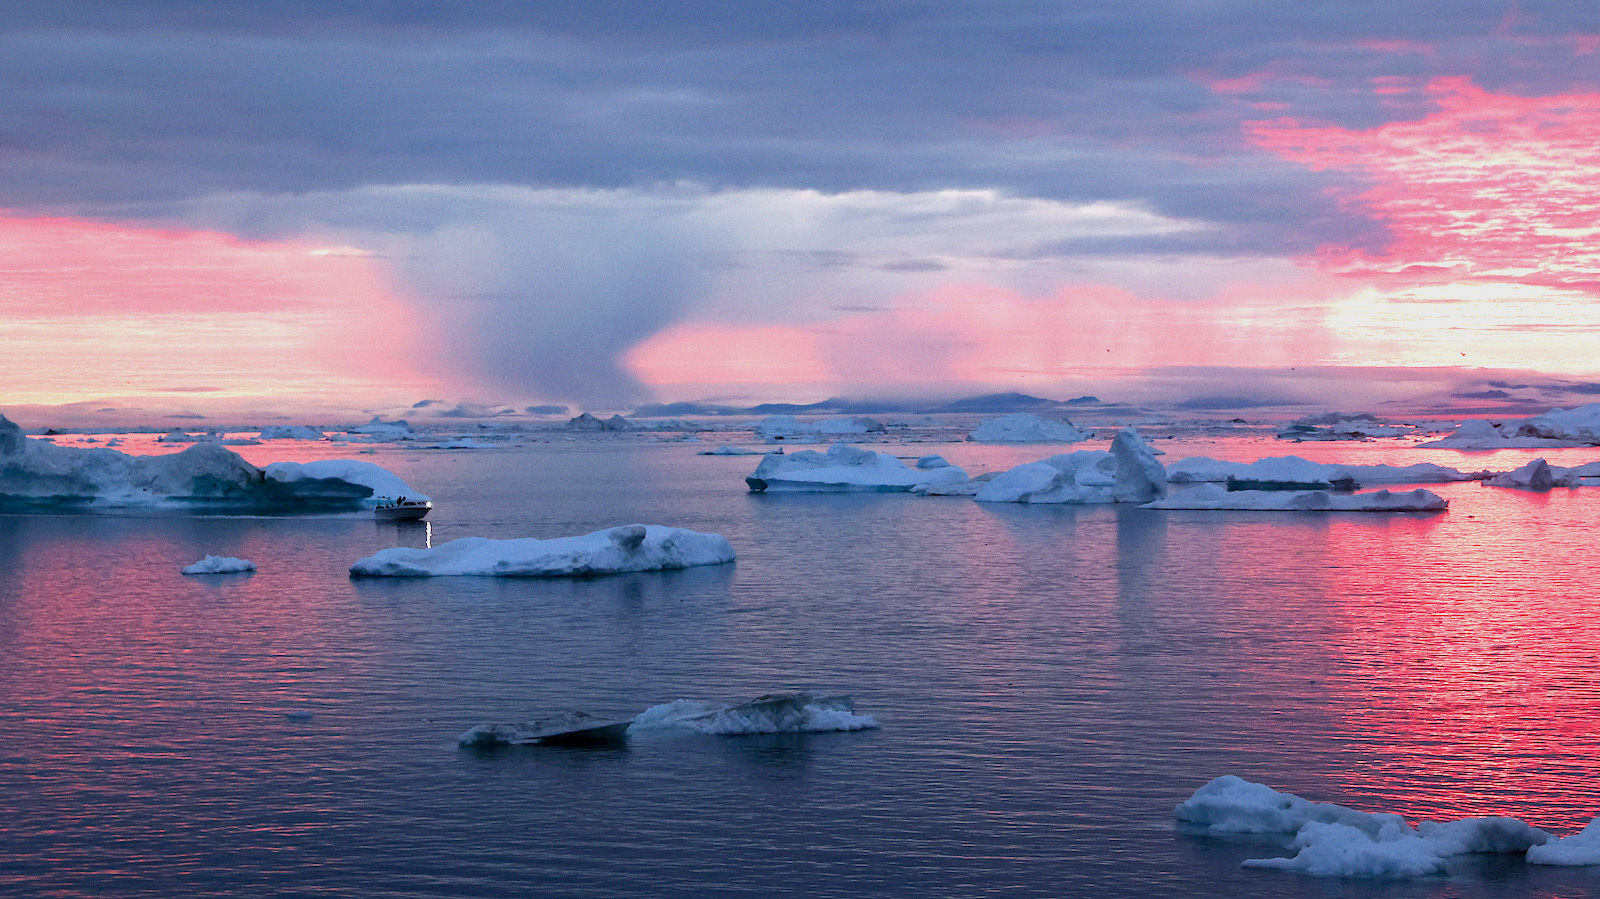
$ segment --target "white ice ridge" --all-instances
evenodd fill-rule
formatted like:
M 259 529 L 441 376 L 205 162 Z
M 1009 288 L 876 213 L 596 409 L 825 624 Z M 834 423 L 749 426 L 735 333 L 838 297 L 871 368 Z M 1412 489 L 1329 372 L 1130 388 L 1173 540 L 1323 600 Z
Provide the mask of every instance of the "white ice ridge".
M 1295 456 L 1263 458 L 1251 463 L 1225 461 L 1204 457 L 1187 458 L 1173 462 L 1166 468 L 1170 483 L 1221 482 L 1230 479 L 1264 482 L 1304 484 L 1329 484 L 1346 479 L 1354 480 L 1358 485 L 1444 483 L 1484 478 L 1485 473 L 1466 473 L 1453 468 L 1426 463 L 1405 466 L 1328 464 L 1314 462 Z
M 919 485 L 964 483 L 969 479 L 963 469 L 950 465 L 929 469 L 911 468 L 896 457 L 837 442 L 824 453 L 801 451 L 789 454 L 766 456 L 746 481 L 751 490 L 757 492 L 908 492 Z
M 424 501 L 432 499 L 421 493 L 391 471 L 373 463 L 357 460 L 331 459 L 303 463 L 279 462 L 269 464 L 264 471 L 267 478 L 285 484 L 320 481 L 329 479 L 359 485 L 370 489 L 372 503 L 390 502 L 403 498 Z
M 1314 802 L 1227 774 L 1208 783 L 1174 809 L 1179 821 L 1205 827 L 1210 833 L 1295 833 L 1294 856 L 1246 860 L 1242 866 L 1297 871 L 1316 876 L 1374 877 L 1411 877 L 1443 871 L 1448 857 L 1476 853 L 1527 853 L 1530 861 L 1553 839 L 1551 834 L 1511 817 L 1480 817 L 1440 823 L 1424 822 L 1414 829 L 1400 815 L 1363 812 L 1335 804 Z
M 870 433 L 884 433 L 888 429 L 881 421 L 866 417 L 837 417 L 814 422 L 802 421 L 791 415 L 773 415 L 762 419 L 753 426 L 755 436 L 768 440 L 775 440 L 822 435 L 832 436 L 859 435 Z
M 252 572 L 256 570 L 256 565 L 251 561 L 235 557 L 225 557 L 208 555 L 205 558 L 181 569 L 181 574 L 188 575 L 222 574 Z
M 1028 413 L 1014 413 L 983 421 L 969 436 L 968 440 L 981 443 L 1014 444 L 1055 444 L 1081 442 L 1091 435 L 1076 428 L 1070 421 L 1047 419 Z
M 1167 481 L 1166 471 L 1133 428 L 1128 426 L 1113 439 L 1111 452 L 1088 450 L 1054 456 L 1044 460 L 1018 466 L 999 475 L 977 489 L 975 499 L 980 502 L 1093 504 L 1110 503 L 1148 503 L 1166 495 Z
M 350 569 L 351 576 L 414 577 L 445 576 L 522 577 L 586 576 L 674 569 L 730 563 L 735 559 L 734 549 L 722 535 L 656 525 L 635 525 L 611 528 L 580 536 L 549 539 L 526 538 L 501 540 L 475 537 L 461 538 L 430 549 L 398 547 L 384 550 L 354 563 Z
M 1468 420 L 1461 423 L 1452 434 L 1435 441 L 1419 444 L 1417 448 L 1450 448 L 1464 450 L 1489 450 L 1523 448 L 1556 448 L 1600 444 L 1600 402 L 1568 410 L 1557 409 L 1524 421 L 1491 422 L 1486 420 Z
M 321 441 L 327 436 L 321 431 L 314 427 L 298 426 L 270 426 L 261 430 L 259 436 L 259 440 L 272 440 L 285 439 Z
M 357 462 L 308 463 L 331 466 L 293 479 L 261 470 L 214 441 L 199 442 L 178 453 L 156 456 L 132 456 L 112 449 L 68 447 L 26 438 L 19 427 L 0 415 L 0 510 L 37 508 L 94 510 L 106 508 L 163 506 L 179 508 L 209 508 L 236 511 L 296 511 L 353 509 L 377 504 L 371 483 L 384 483 L 413 496 L 419 495 L 393 474 L 377 466 Z
M 788 692 L 764 695 L 748 702 L 733 704 L 681 699 L 649 708 L 635 718 L 631 730 L 688 730 L 701 733 L 727 735 L 851 731 L 877 728 L 879 723 L 872 717 L 855 713 L 853 697 L 807 692 Z
M 1545 459 L 1538 458 L 1515 470 L 1494 476 L 1484 482 L 1485 486 L 1505 487 L 1536 491 L 1545 491 L 1558 487 L 1572 487 L 1585 486 L 1584 478 L 1600 476 L 1600 462 L 1569 468 L 1549 465 Z
M 1361 493 L 1343 494 L 1322 490 L 1230 490 L 1213 483 L 1204 483 L 1172 494 L 1163 499 L 1145 504 L 1142 508 L 1160 510 L 1237 511 L 1338 511 L 1361 512 L 1427 512 L 1446 511 L 1448 502 L 1430 491 L 1420 488 L 1407 492 L 1393 493 L 1387 490 Z

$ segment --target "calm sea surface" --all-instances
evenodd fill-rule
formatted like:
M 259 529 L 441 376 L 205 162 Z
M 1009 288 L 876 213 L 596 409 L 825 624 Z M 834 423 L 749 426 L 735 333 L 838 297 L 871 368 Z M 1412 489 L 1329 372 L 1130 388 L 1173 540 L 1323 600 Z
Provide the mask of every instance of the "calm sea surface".
M 1600 489 L 1532 494 L 1465 484 L 1430 487 L 1452 502 L 1442 516 L 1149 512 L 1137 508 L 983 505 L 962 497 L 750 495 L 741 481 L 758 460 L 694 456 L 705 445 L 588 440 L 469 452 L 384 448 L 371 456 L 435 498 L 431 529 L 347 518 L 0 516 L 0 892 L 17 895 L 338 895 L 1273 896 L 1583 896 L 1600 893 L 1600 869 L 1544 869 L 1493 857 L 1458 858 L 1447 876 L 1387 882 L 1325 880 L 1237 867 L 1242 859 L 1285 853 L 1278 838 L 1225 840 L 1179 831 L 1170 810 L 1205 781 L 1228 772 L 1314 798 L 1426 819 L 1508 813 L 1566 834 L 1600 813 L 1600 599 L 1595 592 Z M 564 536 L 639 521 L 724 533 L 739 553 L 737 566 L 584 580 L 349 579 L 349 563 L 381 548 L 466 537 Z M 469 726 L 573 708 L 625 716 L 673 699 L 736 701 L 787 687 L 851 693 L 880 730 L 775 736 L 642 735 L 623 750 L 461 751 L 454 739 Z M 1460 454 L 1383 446 L 1193 440 L 1158 443 L 1170 454 L 1246 459 L 1292 452 L 1321 459 L 1512 468 L 1540 453 Z M 1048 454 L 1048 448 L 894 446 L 992 470 Z M 209 553 L 253 559 L 255 575 L 187 579 L 177 570 Z M 337 447 L 244 447 L 252 461 L 337 455 Z M 1597 458 L 1583 450 L 1542 453 L 1564 465 Z

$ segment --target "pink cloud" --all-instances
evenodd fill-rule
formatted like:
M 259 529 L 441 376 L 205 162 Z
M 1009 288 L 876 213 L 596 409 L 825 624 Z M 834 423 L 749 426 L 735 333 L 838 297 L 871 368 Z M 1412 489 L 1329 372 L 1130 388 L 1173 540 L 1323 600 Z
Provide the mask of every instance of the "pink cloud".
M 1600 294 L 1600 101 L 1600 93 L 1526 97 L 1488 92 L 1463 78 L 1436 79 L 1426 86 L 1438 109 L 1420 120 L 1396 122 L 1368 130 L 1308 125 L 1289 119 L 1252 123 L 1248 133 L 1260 146 L 1314 169 L 1357 171 L 1370 180 L 1370 188 L 1343 198 L 1349 207 L 1385 223 L 1393 241 L 1380 253 L 1335 246 L 1320 248 L 1319 260 L 1328 270 L 1369 280 L 1405 283 L 1462 281 L 1514 283 Z

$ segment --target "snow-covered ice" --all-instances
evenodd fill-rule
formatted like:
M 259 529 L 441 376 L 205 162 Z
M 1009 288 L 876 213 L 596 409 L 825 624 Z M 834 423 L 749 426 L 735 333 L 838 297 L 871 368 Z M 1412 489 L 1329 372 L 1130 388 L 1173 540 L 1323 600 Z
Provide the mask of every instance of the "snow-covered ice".
M 1091 504 L 1126 502 L 1147 503 L 1166 495 L 1167 478 L 1165 470 L 1132 427 L 1119 431 L 1113 441 L 1111 452 L 1087 450 L 1057 455 L 1041 461 L 1021 465 L 1002 473 L 977 489 L 975 499 L 980 502 Z
M 181 569 L 181 574 L 188 575 L 224 574 L 251 572 L 256 570 L 256 565 L 251 561 L 235 557 L 225 557 L 208 555 L 205 558 Z
M 1277 434 L 1278 439 L 1301 441 L 1359 441 L 1402 436 L 1415 433 L 1416 429 L 1410 426 L 1385 423 L 1370 413 L 1350 414 L 1334 412 L 1321 415 L 1304 417 L 1292 423 L 1283 431 Z
M 1549 412 L 1522 422 L 1518 429 L 1518 435 L 1557 440 L 1574 441 L 1591 445 L 1600 444 L 1600 402 L 1569 409 L 1552 408 Z
M 1002 444 L 1056 444 L 1080 442 L 1089 438 L 1089 434 L 1078 429 L 1069 421 L 1048 419 L 1029 413 L 1014 413 L 982 421 L 977 428 L 970 433 L 968 440 L 979 443 Z
M 259 434 L 259 439 L 264 441 L 285 439 L 296 440 L 308 440 L 319 441 L 325 439 L 326 435 L 320 430 L 307 426 L 270 426 L 261 430 Z
M 370 489 L 371 493 L 368 505 L 376 505 L 404 498 L 427 502 L 432 498 L 421 493 L 391 471 L 374 463 L 345 459 L 329 459 L 302 463 L 290 462 L 270 463 L 264 471 L 267 479 L 286 484 L 323 481 L 334 481 L 357 485 Z
M 1577 440 L 1561 437 L 1544 436 L 1535 429 L 1529 429 L 1526 423 L 1507 422 L 1499 425 L 1485 420 L 1468 420 L 1463 422 L 1449 435 L 1434 441 L 1418 444 L 1419 449 L 1432 448 L 1466 450 L 1488 450 L 1535 448 L 1558 448 L 1588 445 L 1591 441 Z M 1561 433 L 1553 428 L 1548 433 Z
M 261 470 L 214 441 L 197 442 L 178 453 L 156 456 L 131 456 L 109 448 L 66 447 L 24 437 L 17 426 L 0 415 L 0 508 L 76 508 L 165 507 L 290 511 L 353 508 L 372 503 L 370 481 L 392 482 L 409 495 L 417 495 L 404 482 L 384 469 L 368 463 L 336 462 L 332 468 L 302 481 Z M 359 466 L 362 475 L 345 466 Z
M 1573 487 L 1582 485 L 1583 472 L 1590 470 L 1591 466 L 1569 469 L 1549 465 L 1545 459 L 1538 458 L 1517 469 L 1494 476 L 1483 482 L 1487 486 L 1514 488 L 1535 491 L 1547 491 L 1555 487 Z
M 375 415 L 368 423 L 352 430 L 348 433 L 363 436 L 370 441 L 379 442 L 389 442 L 415 440 L 416 432 L 404 419 L 387 422 Z
M 1408 492 L 1393 493 L 1387 490 L 1349 494 L 1317 490 L 1268 491 L 1258 490 L 1230 490 L 1213 483 L 1203 483 L 1171 494 L 1163 499 L 1148 503 L 1142 508 L 1163 510 L 1248 511 L 1340 511 L 1363 512 L 1426 512 L 1445 511 L 1448 507 L 1447 501 L 1428 490 L 1419 488 Z
M 790 439 L 800 437 L 860 435 L 871 433 L 883 433 L 888 429 L 881 421 L 865 417 L 836 417 L 813 422 L 803 421 L 792 415 L 772 415 L 762 419 L 753 426 L 753 432 L 758 437 L 769 440 Z
M 1314 802 L 1227 774 L 1204 785 L 1174 810 L 1178 820 L 1204 827 L 1211 833 L 1295 833 L 1294 856 L 1246 860 L 1243 867 L 1286 869 L 1316 876 L 1373 877 L 1414 877 L 1443 871 L 1449 857 L 1473 853 L 1527 853 L 1530 861 L 1551 835 L 1518 819 L 1506 817 L 1480 817 L 1447 822 L 1424 822 L 1414 829 L 1399 814 L 1364 812 L 1336 804 Z
M 527 577 L 583 576 L 676 569 L 734 562 L 734 549 L 722 535 L 656 525 L 630 525 L 598 531 L 582 536 L 547 539 L 526 538 L 501 540 L 475 537 L 457 539 L 429 549 L 399 547 L 384 550 L 354 563 L 349 572 L 354 576 L 417 577 L 440 576 Z
M 912 469 L 896 457 L 837 442 L 824 453 L 808 451 L 766 456 L 746 481 L 751 490 L 757 492 L 851 492 L 862 491 L 895 492 L 909 491 L 919 485 L 965 483 L 968 474 L 955 465 L 926 470 Z
M 1532 864 L 1559 866 L 1581 866 L 1600 865 L 1600 818 L 1596 818 L 1577 834 L 1552 840 L 1528 850 L 1527 859 Z
M 1348 479 L 1360 485 L 1432 483 L 1445 483 L 1477 479 L 1486 476 L 1428 463 L 1419 463 L 1405 466 L 1375 465 L 1353 465 L 1318 463 L 1295 456 L 1263 458 L 1251 463 L 1225 461 L 1204 457 L 1184 458 L 1167 466 L 1168 482 L 1175 484 L 1227 481 L 1231 478 L 1240 481 L 1306 484 L 1329 484 Z
M 706 734 L 735 735 L 841 731 L 853 731 L 876 728 L 878 724 L 874 717 L 855 713 L 853 697 L 800 691 L 770 694 L 739 704 L 718 703 L 692 700 L 680 700 L 651 707 L 634 718 L 633 730 L 688 730 Z

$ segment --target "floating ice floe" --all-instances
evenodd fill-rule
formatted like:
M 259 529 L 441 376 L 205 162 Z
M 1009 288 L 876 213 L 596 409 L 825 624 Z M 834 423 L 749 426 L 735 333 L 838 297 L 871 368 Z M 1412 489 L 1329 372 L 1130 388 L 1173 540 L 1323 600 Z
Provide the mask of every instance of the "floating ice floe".
M 781 455 L 785 452 L 782 447 L 763 449 L 725 445 L 720 445 L 713 449 L 699 451 L 698 455 L 725 456 L 770 455 Z
M 327 436 L 320 430 L 307 426 L 270 426 L 261 430 L 258 438 L 263 441 L 284 439 L 293 440 L 310 440 L 317 441 L 324 440 Z
M 278 462 L 269 464 L 264 471 L 267 479 L 287 485 L 306 484 L 331 481 L 356 485 L 371 490 L 366 504 L 372 506 L 389 503 L 401 499 L 428 501 L 432 499 L 418 491 L 393 472 L 376 464 L 357 460 L 332 459 L 301 463 L 291 462 Z
M 1489 450 L 1535 448 L 1558 448 L 1588 445 L 1592 441 L 1546 436 L 1537 428 L 1528 428 L 1528 422 L 1495 424 L 1485 420 L 1469 420 L 1461 423 L 1450 435 L 1434 441 L 1418 444 L 1417 448 L 1429 448 L 1471 450 Z M 1554 428 L 1547 428 L 1544 433 L 1562 433 Z
M 1047 419 L 1028 413 L 1014 413 L 983 421 L 970 433 L 967 439 L 974 442 L 996 444 L 1055 444 L 1081 442 L 1089 438 L 1089 434 L 1076 428 L 1070 421 Z
M 752 427 L 756 436 L 768 440 L 778 440 L 807 437 L 861 435 L 872 433 L 884 433 L 887 429 L 883 423 L 874 419 L 860 416 L 831 418 L 813 422 L 802 421 L 791 415 L 773 415 L 762 419 Z
M 1600 818 L 1596 818 L 1577 834 L 1551 840 L 1541 845 L 1528 848 L 1527 861 L 1533 864 L 1557 866 L 1585 866 L 1600 865 Z
M 1414 829 L 1400 815 L 1365 812 L 1330 803 L 1317 803 L 1227 774 L 1211 781 L 1174 809 L 1178 820 L 1205 828 L 1210 833 L 1293 833 L 1295 856 L 1245 860 L 1244 867 L 1284 869 L 1319 876 L 1372 877 L 1410 877 L 1442 872 L 1449 857 L 1478 853 L 1527 853 L 1530 862 L 1542 845 L 1553 845 L 1551 834 L 1510 817 L 1480 817 L 1440 823 L 1424 822 Z
M 66 447 L 26 438 L 15 424 L 0 416 L 0 510 L 24 510 L 37 508 L 94 510 L 103 508 L 156 507 L 254 512 L 339 511 L 375 506 L 374 489 L 363 482 L 383 476 L 411 496 L 418 495 L 393 474 L 367 463 L 344 462 L 304 479 L 283 478 L 272 465 L 265 472 L 214 441 L 198 442 L 178 453 L 158 456 L 131 456 L 109 448 Z M 364 476 L 356 477 L 344 466 L 361 466 Z
M 1519 434 L 1555 440 L 1575 441 L 1591 445 L 1600 444 L 1600 402 L 1569 409 L 1553 409 L 1546 413 L 1522 422 L 1518 429 Z
M 547 745 L 554 746 L 585 746 L 592 747 L 617 745 L 626 741 L 627 731 L 633 718 L 605 719 L 580 711 L 572 711 L 536 719 L 527 723 L 477 725 L 464 733 L 457 740 L 462 748 L 489 749 L 504 746 Z
M 1363 512 L 1427 512 L 1446 511 L 1448 502 L 1430 491 L 1420 488 L 1407 492 L 1393 493 L 1387 490 L 1345 494 L 1322 490 L 1230 490 L 1213 483 L 1204 483 L 1173 493 L 1165 498 L 1145 504 L 1142 508 L 1162 510 L 1241 511 L 1340 511 Z
M 1292 423 L 1283 431 L 1276 435 L 1278 439 L 1301 441 L 1360 441 L 1401 436 L 1415 433 L 1416 429 L 1410 426 L 1388 424 L 1369 413 L 1350 415 L 1334 412 L 1321 415 L 1304 417 Z
M 235 557 L 225 557 L 208 555 L 205 558 L 181 569 L 181 574 L 188 575 L 224 574 L 254 572 L 258 567 L 251 561 Z
M 931 469 L 912 469 L 896 457 L 837 442 L 824 453 L 801 451 L 784 455 L 768 455 L 745 481 L 753 492 L 905 492 L 921 485 L 965 483 L 969 478 L 963 469 L 948 465 Z
M 372 442 L 393 442 L 414 440 L 417 432 L 403 419 L 385 423 L 380 417 L 375 415 L 368 423 L 349 431 L 353 435 L 358 435 Z
M 1167 468 L 1168 481 L 1173 484 L 1232 481 L 1265 484 L 1302 485 L 1308 489 L 1329 489 L 1342 482 L 1353 482 L 1357 485 L 1390 484 L 1445 483 L 1486 478 L 1487 473 L 1469 473 L 1430 463 L 1420 463 L 1406 466 L 1329 464 L 1313 462 L 1296 456 L 1264 458 L 1251 463 L 1234 462 L 1202 457 L 1187 458 L 1171 463 Z
M 457 539 L 429 549 L 400 547 L 384 550 L 354 563 L 349 570 L 352 576 L 396 577 L 465 576 L 500 577 L 545 577 L 586 576 L 674 569 L 730 563 L 735 559 L 733 547 L 720 535 L 655 525 L 631 525 L 593 532 L 587 535 L 552 539 L 521 538 L 503 540 L 473 537 Z
M 1133 428 L 1129 427 L 1119 432 L 1113 440 L 1111 452 L 1089 450 L 1059 455 L 1037 462 L 1021 465 L 1000 474 L 977 489 L 975 499 L 980 502 L 998 502 L 1044 504 L 1148 503 L 1166 495 L 1167 479 L 1165 470 Z
M 688 730 L 706 734 L 733 735 L 851 731 L 876 728 L 879 724 L 872 716 L 856 714 L 853 697 L 800 691 L 768 694 L 747 702 L 734 704 L 681 700 L 651 707 L 633 719 L 633 728 L 637 730 Z

